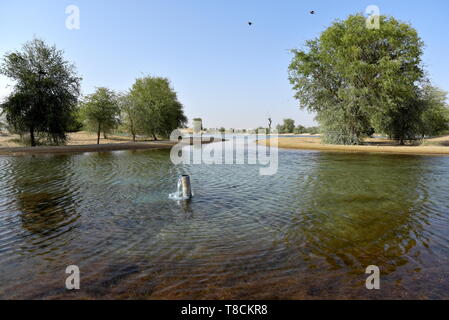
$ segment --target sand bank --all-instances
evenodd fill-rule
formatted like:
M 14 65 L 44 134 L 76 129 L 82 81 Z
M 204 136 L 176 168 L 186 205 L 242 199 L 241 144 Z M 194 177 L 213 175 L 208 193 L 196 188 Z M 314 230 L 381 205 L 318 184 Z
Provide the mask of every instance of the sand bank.
M 280 148 L 323 151 L 339 152 L 379 153 L 404 154 L 416 154 L 439 155 L 449 155 L 449 136 L 426 140 L 423 145 L 415 146 L 401 146 L 392 141 L 384 139 L 366 139 L 366 145 L 358 146 L 332 145 L 322 144 L 320 138 L 314 138 L 310 137 L 304 138 L 296 137 L 284 138 L 280 137 L 278 140 L 278 147 Z M 259 144 L 268 145 L 274 143 L 276 138 L 258 141 Z
M 67 145 L 63 146 L 49 146 L 27 147 L 21 147 L 19 141 L 19 136 L 7 136 L 5 135 L 0 138 L 0 155 L 15 155 L 38 154 L 57 154 L 72 153 L 95 152 L 104 152 L 126 150 L 166 149 L 172 148 L 177 143 L 168 140 L 156 141 L 151 141 L 140 139 L 136 140 L 139 142 L 132 142 L 128 137 L 118 136 L 110 136 L 106 139 L 102 138 L 99 145 L 96 144 L 96 135 L 84 132 L 77 133 L 69 134 L 70 139 Z M 207 138 L 203 138 L 202 143 L 205 144 L 216 142 L 221 139 Z M 194 140 L 190 139 L 190 144 L 192 144 Z

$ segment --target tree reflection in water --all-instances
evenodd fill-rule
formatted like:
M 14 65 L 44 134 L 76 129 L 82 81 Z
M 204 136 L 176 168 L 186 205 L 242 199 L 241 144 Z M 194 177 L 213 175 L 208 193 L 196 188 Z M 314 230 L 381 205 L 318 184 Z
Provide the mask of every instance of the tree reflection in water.
M 15 178 L 11 181 L 14 187 L 17 191 L 15 205 L 20 212 L 20 216 L 23 228 L 36 236 L 43 238 L 48 238 L 57 233 L 70 231 L 74 226 L 80 215 L 77 211 L 73 193 L 75 188 L 72 187 L 70 167 L 71 156 L 58 156 L 55 162 L 56 166 L 49 168 L 49 164 L 45 157 L 31 157 L 27 160 L 17 161 L 12 162 L 12 170 L 15 174 Z M 37 243 L 46 244 L 37 240 L 33 238 L 32 242 Z M 47 172 L 47 175 L 43 177 L 40 172 Z M 36 172 L 36 176 L 32 174 Z
M 310 272 L 336 272 L 341 278 L 335 282 L 344 282 L 343 287 L 352 281 L 358 285 L 365 279 L 364 270 L 369 265 L 379 266 L 383 276 L 393 275 L 397 269 L 411 262 L 409 267 L 419 272 L 421 249 L 426 247 L 428 240 L 425 234 L 425 228 L 428 223 L 428 210 L 424 208 L 430 198 L 424 182 L 426 161 L 422 157 L 373 155 L 344 155 L 321 153 L 317 156 L 317 165 L 303 183 L 302 192 L 297 194 L 299 209 L 292 218 L 290 226 L 285 235 L 285 241 L 290 248 L 297 248 L 298 257 L 307 265 Z M 399 275 L 396 280 L 402 280 Z

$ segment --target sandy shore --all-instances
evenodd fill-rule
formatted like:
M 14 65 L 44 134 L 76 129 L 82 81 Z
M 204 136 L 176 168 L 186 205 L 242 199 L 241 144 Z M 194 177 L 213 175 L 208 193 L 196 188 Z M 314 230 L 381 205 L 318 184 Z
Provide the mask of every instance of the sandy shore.
M 165 149 L 170 149 L 177 143 L 165 140 L 159 141 L 155 141 L 139 139 L 135 143 L 127 137 L 110 135 L 107 140 L 102 137 L 99 145 L 96 144 L 97 138 L 95 134 L 83 132 L 69 134 L 70 139 L 67 145 L 63 146 L 49 146 L 25 147 L 19 143 L 19 136 L 13 135 L 4 135 L 0 136 L 0 155 L 14 155 L 37 154 L 56 154 L 71 153 L 94 152 L 103 152 L 125 150 Z M 205 144 L 217 141 L 215 139 L 203 139 L 202 143 Z M 192 139 L 189 143 L 193 143 Z
M 67 144 L 68 146 L 75 145 L 92 145 L 97 143 L 97 135 L 89 132 L 81 131 L 82 132 L 70 133 L 68 135 L 69 139 Z M 20 141 L 19 135 L 0 133 L 0 147 L 25 147 Z M 101 134 L 100 144 L 112 144 L 132 142 L 131 138 L 126 136 L 108 135 L 108 139 L 104 139 Z M 137 139 L 138 142 L 147 142 L 153 140 L 143 139 Z
M 393 141 L 382 139 L 366 139 L 366 145 L 360 146 L 330 145 L 322 144 L 320 138 L 309 137 L 305 138 L 298 137 L 282 138 L 277 139 L 275 138 L 263 140 L 257 142 L 266 146 L 277 142 L 273 139 L 277 140 L 279 148 L 326 151 L 333 152 L 348 152 L 371 153 L 409 154 L 445 155 L 449 155 L 449 136 L 432 139 L 426 140 L 422 145 L 416 146 L 399 146 Z

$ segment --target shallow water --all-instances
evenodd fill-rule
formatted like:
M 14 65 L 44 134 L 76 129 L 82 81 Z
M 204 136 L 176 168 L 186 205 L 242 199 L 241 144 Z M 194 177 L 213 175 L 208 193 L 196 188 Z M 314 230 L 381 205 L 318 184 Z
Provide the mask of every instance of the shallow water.
M 273 176 L 259 176 L 259 165 L 173 165 L 169 159 L 169 151 L 148 150 L 51 156 L 0 157 L 0 299 L 97 298 L 122 298 L 157 299 L 173 298 L 210 299 L 389 298 L 449 298 L 449 157 L 327 153 L 303 151 L 279 150 L 279 172 Z M 179 202 L 169 199 L 181 174 L 190 174 L 195 195 L 191 202 Z M 66 266 L 76 264 L 81 269 L 81 290 L 74 292 L 65 291 Z M 368 291 L 365 287 L 365 267 L 376 264 L 381 270 L 381 291 Z

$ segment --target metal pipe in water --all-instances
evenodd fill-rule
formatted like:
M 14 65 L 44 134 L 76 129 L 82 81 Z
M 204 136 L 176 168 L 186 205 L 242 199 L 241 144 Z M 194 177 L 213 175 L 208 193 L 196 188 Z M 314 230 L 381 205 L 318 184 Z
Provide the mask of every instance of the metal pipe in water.
M 191 199 L 192 197 L 191 185 L 190 181 L 190 177 L 187 175 L 183 175 L 181 178 L 182 193 L 182 197 L 185 199 Z

